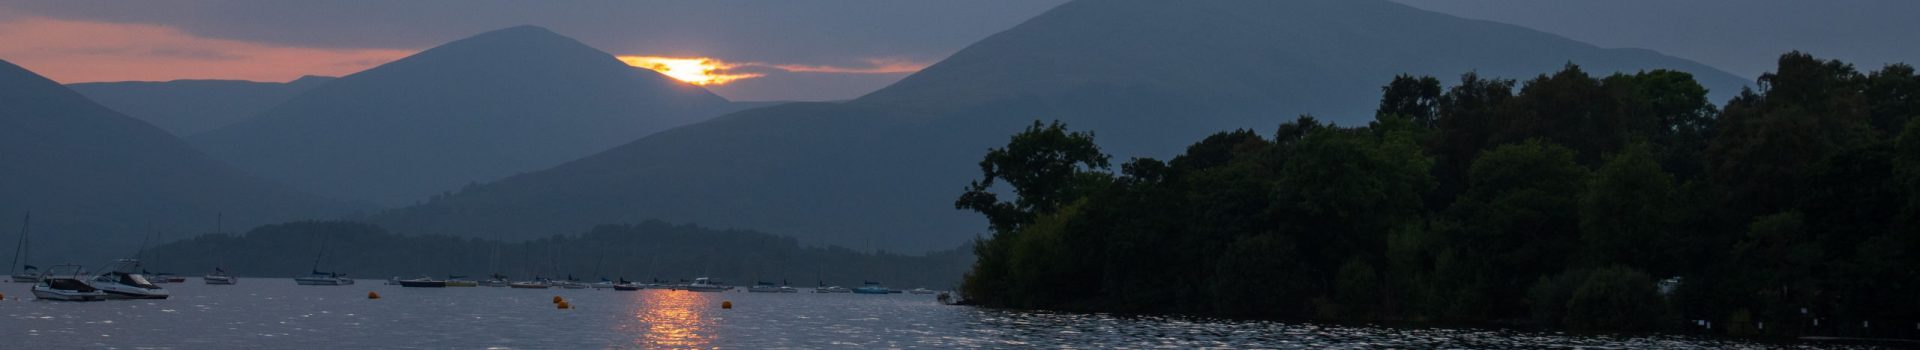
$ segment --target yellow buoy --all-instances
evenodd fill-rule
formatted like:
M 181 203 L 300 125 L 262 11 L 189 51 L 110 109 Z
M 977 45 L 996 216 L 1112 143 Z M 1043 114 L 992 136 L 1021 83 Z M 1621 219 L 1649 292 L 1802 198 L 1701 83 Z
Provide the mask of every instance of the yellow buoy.
M 554 303 L 560 303 L 564 302 L 564 299 L 560 296 L 555 296 L 553 297 L 551 302 Z
M 367 296 L 368 299 L 381 299 L 380 295 L 376 292 L 370 291 Z
M 731 309 L 733 304 L 729 301 L 723 301 L 721 305 L 722 309 Z
M 555 303 L 557 309 L 571 309 L 571 307 L 569 303 L 563 300 L 562 300 Z

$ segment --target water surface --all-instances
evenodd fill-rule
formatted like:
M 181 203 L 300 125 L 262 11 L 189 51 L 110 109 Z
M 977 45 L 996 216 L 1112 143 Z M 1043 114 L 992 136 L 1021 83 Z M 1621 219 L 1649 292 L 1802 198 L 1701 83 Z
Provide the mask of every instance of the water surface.
M 244 278 L 238 286 L 205 286 L 196 278 L 185 284 L 167 284 L 173 299 L 76 303 L 32 300 L 27 284 L 1 283 L 0 348 L 380 348 L 1098 348 L 1484 348 L 1513 346 L 1583 348 L 1732 348 L 1809 347 L 1813 345 L 1748 343 L 1718 338 L 1678 336 L 1609 337 L 1464 329 L 1404 329 L 1265 322 L 991 310 L 941 305 L 930 295 L 703 293 L 653 290 L 637 291 L 491 288 L 401 288 L 366 279 L 353 286 L 297 286 L 289 279 Z M 566 298 L 575 310 L 558 310 L 550 301 L 555 296 Z M 734 309 L 720 309 L 722 301 L 732 301 Z M 366 298 L 369 291 L 382 295 L 377 301 Z

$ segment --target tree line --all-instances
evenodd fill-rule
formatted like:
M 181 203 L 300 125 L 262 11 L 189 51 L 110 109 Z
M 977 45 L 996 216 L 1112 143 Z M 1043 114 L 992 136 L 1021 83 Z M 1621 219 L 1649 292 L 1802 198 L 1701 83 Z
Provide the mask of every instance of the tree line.
M 1920 173 L 1920 85 L 1920 75 L 1903 63 L 1863 73 L 1848 64 L 1793 51 L 1780 57 L 1776 70 L 1718 107 L 1689 73 L 1661 70 L 1594 77 L 1575 65 L 1521 82 L 1466 73 L 1448 87 L 1435 78 L 1402 75 L 1384 86 L 1375 121 L 1363 126 L 1328 125 L 1305 115 L 1272 131 L 1236 130 L 1207 136 L 1168 161 L 1137 157 L 1113 167 L 1090 133 L 1038 121 L 979 162 L 982 174 L 954 204 L 987 217 L 992 235 L 975 243 L 976 262 L 961 286 L 970 302 L 997 307 L 1311 320 L 1520 325 L 1603 331 L 1707 330 L 1735 334 L 1920 335 Z
M 465 276 L 476 281 L 497 273 L 514 280 L 575 278 L 587 282 L 611 279 L 679 281 L 704 276 L 739 286 L 762 281 L 810 288 L 820 283 L 856 287 L 869 280 L 897 288 L 948 289 L 973 260 L 964 247 L 918 255 L 905 255 L 883 251 L 862 252 L 836 246 L 805 246 L 792 238 L 741 230 L 724 230 L 651 221 L 636 224 L 602 225 L 576 235 L 559 235 L 517 242 L 439 235 L 404 235 L 388 231 L 376 225 L 347 221 L 305 221 L 261 226 L 242 234 L 208 234 L 159 246 L 143 255 L 148 271 L 196 275 L 218 268 L 246 277 L 301 277 L 316 269 L 365 279 Z

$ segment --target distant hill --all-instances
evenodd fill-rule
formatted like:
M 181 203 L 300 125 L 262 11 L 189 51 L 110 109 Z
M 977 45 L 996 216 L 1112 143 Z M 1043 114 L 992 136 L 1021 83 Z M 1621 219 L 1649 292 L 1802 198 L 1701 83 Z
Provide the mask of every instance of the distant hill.
M 165 131 L 95 103 L 65 87 L 9 62 L 0 61 L 0 223 L 6 223 L 0 237 L 7 237 L 6 251 L 10 253 L 24 213 L 32 211 L 33 248 L 31 264 L 70 262 L 95 264 L 97 259 L 131 256 L 154 231 L 181 232 L 212 232 L 222 216 L 227 227 L 241 227 L 299 219 L 338 217 L 356 208 L 303 193 L 246 174 L 210 158 Z
M 184 137 L 226 126 L 262 112 L 308 90 L 335 79 L 331 77 L 307 76 L 285 83 L 259 82 L 235 80 L 178 80 L 159 82 L 134 81 L 67 84 L 67 87 L 103 105 L 127 115 L 155 125 L 175 135 Z
M 523 242 L 504 242 L 447 236 L 399 235 L 367 223 L 310 221 L 261 226 L 242 235 L 212 234 L 160 245 L 147 254 L 152 271 L 193 275 L 221 267 L 240 276 L 281 278 L 306 275 L 319 257 L 319 269 L 360 278 L 372 278 L 463 275 L 478 280 L 498 272 L 518 281 L 541 276 L 558 279 L 571 275 L 589 283 L 603 278 L 645 281 L 657 278 L 667 282 L 706 276 L 735 285 L 752 285 L 756 280 L 774 283 L 786 281 L 797 287 L 812 287 L 820 283 L 857 288 L 864 281 L 879 281 L 900 289 L 914 288 L 951 289 L 974 260 L 970 250 L 960 246 L 924 255 L 861 252 L 839 247 L 807 247 L 793 239 L 750 231 L 720 230 L 650 221 L 632 225 L 603 225 L 577 234 L 559 235 Z
M 979 177 L 977 163 L 988 148 L 1003 145 L 1011 134 L 1035 120 L 1063 120 L 1077 130 L 1095 130 L 1100 144 L 1120 162 L 1134 156 L 1164 156 L 1214 132 L 1247 127 L 1265 134 L 1303 112 L 1348 126 L 1370 121 L 1382 86 L 1399 73 L 1436 74 L 1451 82 L 1459 71 L 1522 79 L 1558 70 L 1571 61 L 1599 73 L 1661 68 L 1690 71 L 1718 96 L 1729 96 L 1743 84 L 1738 78 L 1699 64 L 1645 50 L 1604 49 L 1516 26 L 1460 18 L 1376 0 L 1246 1 L 1074 1 L 963 49 L 947 59 L 880 91 L 845 103 L 794 103 L 744 111 L 661 133 L 561 166 L 467 189 L 455 195 L 376 216 L 374 220 L 397 230 L 499 237 L 530 237 L 585 228 L 593 224 L 657 219 L 780 232 L 812 242 L 920 251 L 947 247 L 985 232 L 985 223 L 974 214 L 953 210 L 952 202 L 969 180 Z
M 524 26 L 493 31 L 466 38 L 324 84 L 245 121 L 188 138 L 210 154 L 249 171 L 324 195 L 391 205 L 409 203 L 471 183 L 491 181 L 518 173 L 537 170 L 598 152 L 659 130 L 697 121 L 736 108 L 726 100 L 699 87 L 674 80 L 653 71 L 626 66 L 611 55 L 539 27 Z

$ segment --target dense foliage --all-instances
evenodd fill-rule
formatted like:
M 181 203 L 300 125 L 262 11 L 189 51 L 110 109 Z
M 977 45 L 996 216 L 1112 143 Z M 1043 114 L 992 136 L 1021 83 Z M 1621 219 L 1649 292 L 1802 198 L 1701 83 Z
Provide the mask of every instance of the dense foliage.
M 1308 115 L 1281 125 L 1271 137 L 1251 130 L 1226 131 L 1203 139 L 1169 161 L 1133 158 L 1113 173 L 1091 135 L 1060 124 L 1034 124 L 980 163 L 986 179 L 974 183 L 955 205 L 988 215 L 993 234 L 974 245 L 978 261 L 961 286 L 966 297 L 986 306 L 1325 320 L 1527 324 L 1589 330 L 1671 330 L 1703 320 L 1736 332 L 1912 335 L 1920 317 L 1920 200 L 1920 122 L 1920 76 L 1903 64 L 1862 75 L 1849 65 L 1796 52 L 1781 56 L 1778 69 L 1718 109 L 1688 73 L 1659 70 L 1595 78 L 1574 65 L 1521 83 L 1467 73 L 1451 88 L 1430 77 L 1400 76 L 1385 86 L 1375 123 L 1357 127 L 1324 125 Z M 993 183 L 1005 181 L 1019 198 L 1001 202 Z
M 758 281 L 808 287 L 820 283 L 853 287 L 872 280 L 897 288 L 948 288 L 972 260 L 962 248 L 912 257 L 884 252 L 866 253 L 838 247 L 805 247 L 794 239 L 749 231 L 721 230 L 651 221 L 630 225 L 604 225 L 579 235 L 560 235 L 515 243 L 449 236 L 399 235 L 367 223 L 310 221 L 261 226 L 243 235 L 211 234 L 163 245 L 144 253 L 149 271 L 198 275 L 219 266 L 237 275 L 257 277 L 303 276 L 315 268 L 359 278 L 372 278 L 463 275 L 477 280 L 498 272 L 518 281 L 538 277 L 560 279 L 570 276 L 586 281 L 623 278 L 638 281 L 659 280 L 672 281 L 703 276 L 746 286 Z

